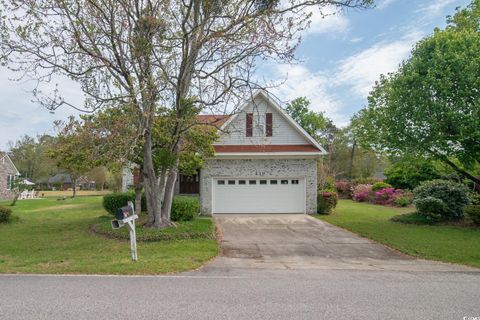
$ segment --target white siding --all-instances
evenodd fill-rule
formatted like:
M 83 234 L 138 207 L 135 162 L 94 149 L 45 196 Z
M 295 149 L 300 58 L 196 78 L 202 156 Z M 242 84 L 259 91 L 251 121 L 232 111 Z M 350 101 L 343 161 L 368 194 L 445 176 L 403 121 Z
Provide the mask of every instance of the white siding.
M 310 144 L 310 142 L 303 136 L 279 113 L 262 97 L 258 96 L 255 100 L 248 105 L 227 127 L 225 133 L 221 133 L 221 138 L 214 144 L 219 145 L 289 145 Z M 262 131 L 258 126 L 260 119 L 265 124 L 265 113 L 272 113 L 273 133 L 272 137 L 266 137 L 265 132 L 265 125 Z M 253 113 L 253 137 L 246 137 L 246 113 Z

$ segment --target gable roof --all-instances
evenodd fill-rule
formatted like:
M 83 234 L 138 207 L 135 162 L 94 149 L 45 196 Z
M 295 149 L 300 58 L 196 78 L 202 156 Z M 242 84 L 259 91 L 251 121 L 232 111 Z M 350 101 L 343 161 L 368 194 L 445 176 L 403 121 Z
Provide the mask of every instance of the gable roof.
M 0 150 L 0 161 L 2 161 L 7 160 L 11 165 L 14 169 L 16 173 L 15 173 L 16 175 L 20 175 L 20 173 L 13 162 L 8 154 L 9 153 L 1 152 Z
M 70 175 L 65 173 L 58 173 L 48 179 L 48 183 L 72 183 L 72 180 Z
M 240 113 L 242 113 L 249 105 L 253 101 L 258 97 L 263 97 L 265 101 L 267 101 L 271 107 L 279 113 L 291 126 L 313 146 L 318 150 L 314 150 L 318 152 L 322 155 L 327 154 L 327 151 L 312 137 L 292 118 L 285 112 L 275 100 L 270 97 L 266 91 L 262 90 L 258 90 L 253 94 L 252 98 L 245 102 L 240 108 L 238 112 L 224 121 L 224 122 L 219 129 L 224 130 L 232 123 L 233 123 Z M 295 149 L 289 150 L 284 150 L 287 152 L 293 152 L 300 151 Z M 277 152 L 273 150 L 269 152 Z
M 197 121 L 202 124 L 211 125 L 221 128 L 223 125 L 230 117 L 229 115 L 197 115 Z

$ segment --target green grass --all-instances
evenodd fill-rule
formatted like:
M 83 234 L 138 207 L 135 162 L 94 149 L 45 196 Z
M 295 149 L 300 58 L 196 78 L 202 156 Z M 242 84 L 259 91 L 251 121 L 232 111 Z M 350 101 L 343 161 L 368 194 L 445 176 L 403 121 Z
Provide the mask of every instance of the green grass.
M 54 198 L 19 201 L 13 212 L 13 223 L 0 224 L 0 273 L 78 273 L 101 274 L 155 274 L 184 271 L 197 268 L 215 256 L 218 250 L 216 241 L 212 239 L 201 239 L 175 240 L 155 242 L 141 242 L 137 243 L 139 261 L 133 263 L 130 259 L 130 246 L 128 241 L 121 241 L 94 234 L 90 229 L 91 225 L 100 221 L 107 221 L 104 210 L 101 205 L 101 197 L 90 196 L 58 201 Z M 213 230 L 213 222 L 206 218 L 195 224 L 194 230 L 200 228 Z M 176 233 L 172 229 L 166 233 Z M 188 228 L 187 224 L 180 228 Z
M 340 200 L 334 214 L 328 216 L 322 215 L 316 217 L 320 219 L 349 230 L 360 235 L 385 244 L 408 254 L 422 258 L 480 267 L 480 229 L 476 229 L 442 225 L 424 225 L 406 224 L 390 221 L 392 217 L 399 214 L 412 212 L 412 208 L 395 208 L 355 202 L 350 200 Z

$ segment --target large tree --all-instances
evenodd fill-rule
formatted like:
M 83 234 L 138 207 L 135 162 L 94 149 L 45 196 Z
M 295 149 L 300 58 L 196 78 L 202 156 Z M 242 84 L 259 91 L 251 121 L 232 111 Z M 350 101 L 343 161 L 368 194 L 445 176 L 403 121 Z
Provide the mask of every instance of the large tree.
M 451 19 L 448 27 L 444 30 L 437 29 L 432 35 L 420 41 L 413 50 L 410 58 L 402 64 L 398 71 L 381 78 L 368 98 L 368 107 L 359 113 L 359 132 L 363 142 L 380 151 L 385 151 L 395 156 L 407 155 L 440 160 L 468 179 L 480 184 L 480 179 L 469 172 L 478 162 L 480 155 L 480 42 L 478 11 L 479 1 L 475 1 L 469 8 L 460 11 Z M 468 17 L 473 17 L 470 24 L 464 22 Z M 477 15 L 471 14 L 476 9 Z
M 16 143 L 11 142 L 9 148 L 9 153 L 15 165 L 21 174 L 21 176 L 34 182 L 36 182 L 41 178 L 46 178 L 58 171 L 58 169 L 53 161 L 47 156 L 46 151 L 55 138 L 47 135 L 42 135 L 35 137 L 25 135 L 15 142 Z
M 45 90 L 35 90 L 38 100 L 52 110 L 63 104 L 91 111 L 109 105 L 130 105 L 143 142 L 143 172 L 148 209 L 154 216 L 153 227 L 169 225 L 170 204 L 178 168 L 180 144 L 189 127 L 184 120 L 188 113 L 188 99 L 205 109 L 225 110 L 226 105 L 238 104 L 238 99 L 257 85 L 250 78 L 259 59 L 273 59 L 286 62 L 292 59 L 294 50 L 300 39 L 299 33 L 309 25 L 310 9 L 321 10 L 328 6 L 343 7 L 365 7 L 371 4 L 372 0 L 231 0 L 66 0 L 2 0 L 0 47 L 4 61 L 27 77 L 42 81 L 50 81 L 58 75 L 65 75 L 79 83 L 86 97 L 84 107 L 80 107 L 58 95 L 59 91 L 53 89 L 53 96 L 40 95 Z M 155 116 L 174 114 L 174 131 L 169 145 L 165 148 L 175 159 L 168 168 L 157 173 L 154 167 L 152 133 Z

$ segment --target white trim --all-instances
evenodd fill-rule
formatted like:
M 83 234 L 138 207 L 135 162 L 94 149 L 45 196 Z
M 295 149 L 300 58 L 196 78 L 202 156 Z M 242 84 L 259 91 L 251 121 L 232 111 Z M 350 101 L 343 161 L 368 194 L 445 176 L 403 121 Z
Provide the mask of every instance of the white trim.
M 3 157 L 0 160 L 7 159 L 8 159 L 11 164 L 15 170 L 16 171 L 15 175 L 20 176 L 20 173 L 11 159 L 7 153 L 5 153 Z
M 220 128 L 223 132 L 227 126 L 234 121 L 243 110 L 253 101 L 258 97 L 256 96 L 262 95 L 266 101 L 270 103 L 271 106 L 278 112 L 305 138 L 313 145 L 320 150 L 318 155 L 325 155 L 329 153 L 312 137 L 292 118 L 283 110 L 275 100 L 271 99 L 267 92 L 263 90 L 259 90 L 253 94 L 252 98 L 242 105 L 237 113 L 236 113 L 225 122 Z
M 320 152 L 309 152 L 311 153 L 301 152 L 223 152 L 221 153 L 216 153 L 215 156 L 216 159 L 239 158 L 316 158 L 324 154 Z

